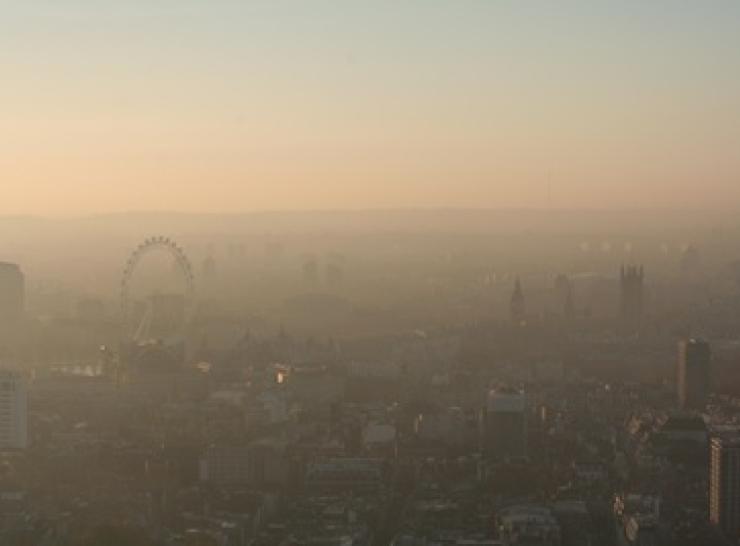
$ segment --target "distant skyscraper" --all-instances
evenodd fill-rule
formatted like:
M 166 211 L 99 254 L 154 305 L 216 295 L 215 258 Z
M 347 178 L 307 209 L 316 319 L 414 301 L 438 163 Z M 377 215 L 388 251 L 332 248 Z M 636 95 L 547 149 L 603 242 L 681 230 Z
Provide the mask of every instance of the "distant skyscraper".
M 729 538 L 735 541 L 740 534 L 740 435 L 734 434 L 712 438 L 710 446 L 709 491 L 709 519 L 711 524 L 715 526 Z
M 494 389 L 489 392 L 486 409 L 483 416 L 483 449 L 486 456 L 502 459 L 510 457 L 522 457 L 527 455 L 527 421 L 526 396 L 523 392 L 510 389 Z
M 510 302 L 510 317 L 513 323 L 520 323 L 525 319 L 526 311 L 524 296 L 519 277 L 517 277 Z
M 18 321 L 22 316 L 24 309 L 24 287 L 25 283 L 24 276 L 18 265 L 12 263 L 0 262 L 0 324 L 6 324 Z
M 573 287 L 569 278 L 565 275 L 560 274 L 555 281 L 555 287 L 557 294 L 559 303 L 562 305 L 563 316 L 567 319 L 572 319 L 575 315 L 575 310 L 573 298 Z
M 620 315 L 622 326 L 625 331 L 632 332 L 639 330 L 643 315 L 644 301 L 644 270 L 642 266 L 622 266 L 620 273 Z
M 710 345 L 706 341 L 695 339 L 680 341 L 677 368 L 677 391 L 679 403 L 682 408 L 701 411 L 705 408 L 710 390 L 710 364 L 711 352 Z
M 6 370 L 0 370 L 0 449 L 25 449 L 28 443 L 27 436 L 27 399 L 25 383 L 19 374 Z

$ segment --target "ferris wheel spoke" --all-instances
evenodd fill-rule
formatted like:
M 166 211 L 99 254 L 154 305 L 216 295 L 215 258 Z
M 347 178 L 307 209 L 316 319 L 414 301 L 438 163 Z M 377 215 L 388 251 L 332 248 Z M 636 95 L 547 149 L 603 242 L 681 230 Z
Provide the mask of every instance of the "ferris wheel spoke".
M 185 282 L 186 296 L 185 306 L 187 323 L 188 314 L 192 314 L 195 298 L 195 283 L 191 263 L 184 251 L 174 240 L 161 236 L 154 236 L 147 239 L 136 247 L 128 258 L 124 267 L 121 285 L 120 302 L 123 328 L 127 337 L 135 329 L 131 322 L 133 315 L 131 308 L 130 288 L 132 279 L 138 266 L 144 255 L 154 252 L 163 251 L 172 257 Z M 139 335 L 135 332 L 134 339 Z M 140 324 L 137 331 L 141 331 Z

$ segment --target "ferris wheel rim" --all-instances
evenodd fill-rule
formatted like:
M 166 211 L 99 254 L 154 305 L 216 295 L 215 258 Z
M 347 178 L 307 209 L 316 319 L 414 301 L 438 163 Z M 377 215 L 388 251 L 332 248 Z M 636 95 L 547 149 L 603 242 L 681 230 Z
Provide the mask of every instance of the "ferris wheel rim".
M 183 248 L 170 238 L 162 236 L 154 236 L 146 239 L 135 248 L 129 255 L 124 267 L 120 290 L 120 305 L 124 326 L 128 320 L 130 297 L 129 291 L 131 280 L 143 256 L 152 251 L 163 250 L 169 253 L 174 259 L 185 282 L 186 288 L 186 300 L 190 307 L 194 303 L 195 295 L 195 280 L 191 263 Z

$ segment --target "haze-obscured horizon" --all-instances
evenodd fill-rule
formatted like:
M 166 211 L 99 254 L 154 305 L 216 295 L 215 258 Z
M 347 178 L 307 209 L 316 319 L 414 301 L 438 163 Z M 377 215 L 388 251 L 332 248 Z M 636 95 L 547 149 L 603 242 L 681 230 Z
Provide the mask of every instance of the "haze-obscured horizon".
M 738 64 L 740 7 L 736 2 L 622 2 L 618 3 L 410 2 L 337 3 L 333 2 L 118 2 L 13 3 L 5 8 L 0 27 L 0 61 L 3 67 L 0 107 L 4 130 L 0 134 L 1 214 L 76 215 L 129 211 L 237 212 L 275 210 L 422 208 L 517 208 L 596 209 L 644 208 L 733 209 L 740 196 L 740 71 Z

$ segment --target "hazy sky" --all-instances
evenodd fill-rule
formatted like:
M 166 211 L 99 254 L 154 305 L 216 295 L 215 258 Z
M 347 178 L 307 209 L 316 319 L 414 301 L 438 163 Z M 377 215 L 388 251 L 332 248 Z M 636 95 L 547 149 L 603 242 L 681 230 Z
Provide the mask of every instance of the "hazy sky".
M 740 4 L 737 0 L 496 1 L 432 0 L 272 0 L 261 2 L 214 0 L 0 0 L 0 213 L 62 214 L 145 209 L 239 211 L 266 209 L 433 206 L 547 207 L 549 183 L 553 207 L 660 206 L 734 206 L 740 195 Z

